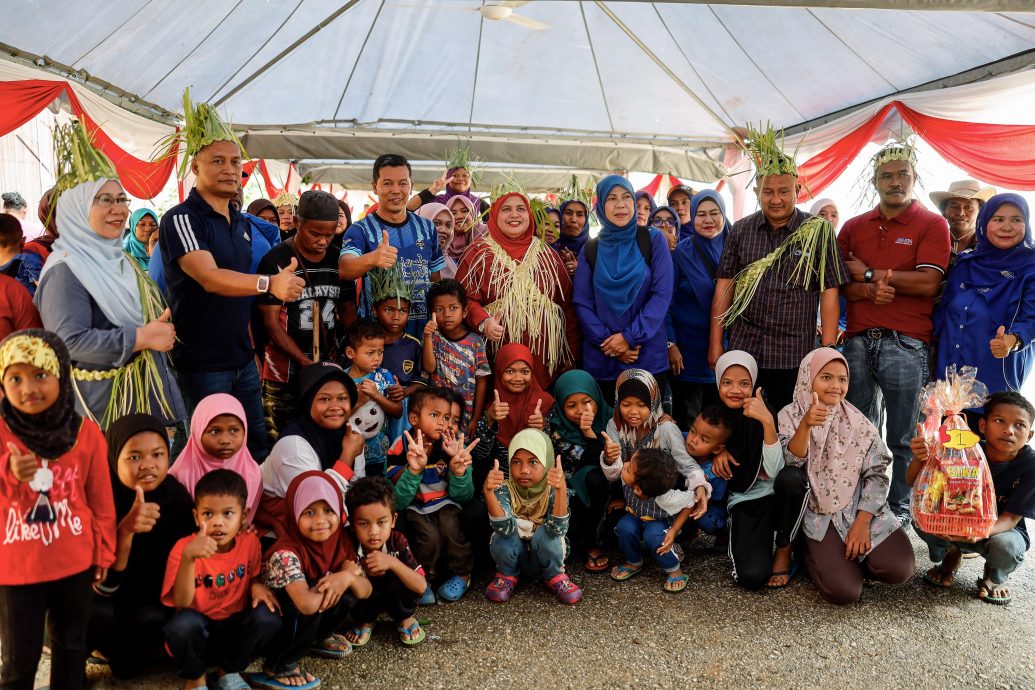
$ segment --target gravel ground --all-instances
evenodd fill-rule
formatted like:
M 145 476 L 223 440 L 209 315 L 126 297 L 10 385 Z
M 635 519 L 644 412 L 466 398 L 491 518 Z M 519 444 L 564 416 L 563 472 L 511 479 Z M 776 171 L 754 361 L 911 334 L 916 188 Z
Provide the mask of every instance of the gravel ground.
M 433 606 L 418 613 L 430 637 L 419 648 L 403 649 L 390 622 L 379 622 L 371 642 L 344 660 L 305 659 L 304 665 L 329 688 L 471 687 L 484 688 L 720 687 L 867 688 L 1035 688 L 1035 567 L 1025 565 L 1010 579 L 1015 602 L 1002 608 L 977 601 L 975 581 L 981 571 L 981 559 L 965 560 L 954 587 L 946 592 L 926 585 L 919 576 L 929 565 L 924 545 L 913 536 L 919 573 L 904 586 L 867 585 L 860 603 L 843 609 L 823 602 L 809 578 L 800 576 L 786 590 L 755 593 L 741 591 L 730 579 L 728 559 L 710 547 L 711 539 L 700 539 L 687 551 L 688 590 L 677 596 L 661 591 L 662 575 L 654 566 L 624 585 L 577 568 L 573 578 L 586 590 L 584 600 L 574 607 L 560 606 L 539 582 L 524 581 L 511 601 L 503 606 L 486 601 L 481 594 L 486 578 L 481 578 L 459 604 Z M 104 667 L 89 671 L 95 690 L 181 687 L 172 672 L 156 673 L 132 682 L 113 681 Z

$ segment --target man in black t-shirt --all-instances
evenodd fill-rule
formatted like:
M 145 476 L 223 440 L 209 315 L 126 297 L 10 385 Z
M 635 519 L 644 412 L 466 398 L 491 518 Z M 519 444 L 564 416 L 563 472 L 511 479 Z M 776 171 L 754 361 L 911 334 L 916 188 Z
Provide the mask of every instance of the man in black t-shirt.
M 323 191 L 306 191 L 299 201 L 294 222 L 298 234 L 274 247 L 260 262 L 259 272 L 275 274 L 295 260 L 297 267 L 294 272 L 305 284 L 300 299 L 285 303 L 270 293 L 259 297 L 259 307 L 268 341 L 265 347 L 262 381 L 262 393 L 268 431 L 272 441 L 295 416 L 299 370 L 313 362 L 331 360 L 344 327 L 337 318 L 339 302 L 356 300 L 354 281 L 341 281 L 338 274 L 338 255 L 327 250 L 335 236 L 339 215 L 339 206 L 335 197 Z

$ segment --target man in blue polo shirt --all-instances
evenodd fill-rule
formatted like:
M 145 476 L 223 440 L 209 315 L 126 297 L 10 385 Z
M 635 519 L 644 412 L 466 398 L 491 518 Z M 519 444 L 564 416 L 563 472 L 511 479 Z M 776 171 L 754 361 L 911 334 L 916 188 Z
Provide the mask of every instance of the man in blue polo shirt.
M 179 340 L 171 355 L 179 375 L 184 396 L 191 410 L 206 396 L 216 393 L 228 393 L 238 399 L 244 407 L 248 429 L 248 448 L 256 460 L 261 461 L 268 451 L 258 372 L 249 331 L 252 297 L 269 292 L 284 302 L 299 299 L 305 282 L 294 274 L 295 260 L 275 275 L 251 275 L 253 226 L 229 202 L 236 197 L 241 177 L 242 151 L 228 127 L 225 140 L 210 143 L 197 151 L 188 151 L 196 182 L 187 199 L 167 212 L 160 224 L 160 240 L 171 309 Z
M 438 282 L 445 262 L 433 223 L 406 210 L 412 187 L 410 165 L 404 157 L 385 153 L 374 162 L 372 187 L 378 198 L 378 209 L 346 229 L 339 262 L 339 275 L 344 280 L 357 280 L 374 268 L 390 268 L 399 263 L 405 282 L 413 290 L 406 333 L 420 338 L 428 318 L 426 295 L 431 282 Z M 374 311 L 370 281 L 364 281 L 359 306 L 359 317 L 373 319 Z

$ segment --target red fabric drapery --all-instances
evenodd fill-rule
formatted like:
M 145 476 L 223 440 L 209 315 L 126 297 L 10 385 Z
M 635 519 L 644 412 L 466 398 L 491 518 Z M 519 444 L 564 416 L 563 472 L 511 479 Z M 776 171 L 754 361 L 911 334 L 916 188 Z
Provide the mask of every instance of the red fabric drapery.
M 138 159 L 119 147 L 86 113 L 75 93 L 66 82 L 43 80 L 23 80 L 10 82 L 0 82 L 0 102 L 4 102 L 4 107 L 0 112 L 0 136 L 5 135 L 21 126 L 37 115 L 62 93 L 66 94 L 73 112 L 93 138 L 94 145 L 111 159 L 126 190 L 135 197 L 149 199 L 157 196 L 171 175 L 176 163 L 175 151 L 155 162 Z
M 652 180 L 639 191 L 647 192 L 652 198 L 656 196 L 662 180 L 662 175 L 657 174 Z
M 835 181 L 844 171 L 874 135 L 896 103 L 889 103 L 857 129 L 836 142 L 830 147 L 798 166 L 799 180 L 803 183 L 798 198 L 799 203 L 817 197 L 819 193 Z

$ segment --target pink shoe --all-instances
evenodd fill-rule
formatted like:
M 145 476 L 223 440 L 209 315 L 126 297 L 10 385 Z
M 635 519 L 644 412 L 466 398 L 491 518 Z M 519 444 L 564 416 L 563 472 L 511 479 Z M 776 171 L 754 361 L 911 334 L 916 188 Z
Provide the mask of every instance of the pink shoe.
M 503 603 L 509 600 L 512 596 L 517 583 L 517 577 L 510 576 L 506 576 L 499 572 L 496 572 L 492 580 L 485 590 L 485 597 L 491 601 Z
M 580 587 L 573 582 L 565 573 L 561 573 L 546 582 L 547 585 L 556 596 L 559 602 L 563 604 L 574 604 L 581 600 L 583 593 Z

